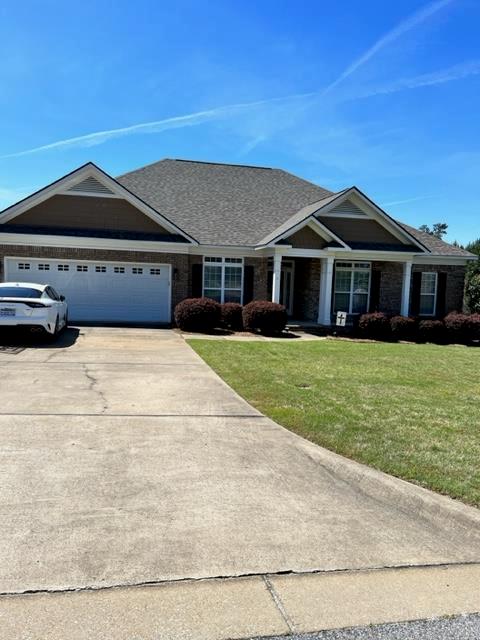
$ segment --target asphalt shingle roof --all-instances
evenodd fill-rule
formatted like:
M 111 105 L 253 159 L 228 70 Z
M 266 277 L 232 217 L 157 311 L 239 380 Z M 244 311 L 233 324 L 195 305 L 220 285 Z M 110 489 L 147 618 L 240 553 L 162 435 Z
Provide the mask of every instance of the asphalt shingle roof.
M 266 236 L 307 205 L 331 195 L 333 193 L 282 170 L 277 169 L 166 159 L 115 178 L 119 182 L 202 244 L 255 246 Z
M 130 172 L 118 177 L 117 181 L 130 191 L 202 244 L 256 246 L 270 236 L 278 234 L 279 229 L 286 229 L 310 213 L 310 206 L 323 200 L 325 204 L 343 192 L 335 193 L 279 169 L 181 160 L 166 159 Z M 435 254 L 446 255 L 473 256 L 469 252 L 446 243 L 407 225 L 399 223 Z M 92 230 L 80 230 L 75 235 L 91 234 Z M 66 229 L 56 229 L 57 233 L 66 234 Z M 16 232 L 22 232 L 17 225 Z M 2 229 L 8 231 L 6 224 Z
M 397 221 L 402 227 L 420 242 L 433 254 L 438 255 L 460 256 L 470 257 L 474 255 L 466 250 L 447 243 L 429 234 L 399 221 Z

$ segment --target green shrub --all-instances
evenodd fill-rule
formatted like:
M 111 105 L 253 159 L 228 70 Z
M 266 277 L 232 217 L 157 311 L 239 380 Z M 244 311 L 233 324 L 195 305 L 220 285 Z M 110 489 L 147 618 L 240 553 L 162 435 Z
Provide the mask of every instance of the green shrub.
M 427 342 L 441 344 L 446 342 L 446 332 L 444 323 L 440 320 L 429 320 L 425 319 L 419 321 L 417 330 L 418 340 L 421 342 Z
M 367 313 L 360 316 L 358 324 L 358 329 L 361 336 L 367 338 L 379 340 L 386 340 L 391 337 L 390 324 L 388 316 L 381 312 L 374 312 L 372 313 Z
M 202 332 L 208 333 L 220 325 L 221 317 L 221 305 L 217 302 L 208 298 L 188 298 L 177 304 L 174 311 L 176 325 L 183 331 Z
M 221 322 L 224 327 L 233 331 L 241 331 L 243 328 L 242 309 L 242 305 L 237 303 L 229 302 L 221 305 Z
M 391 318 L 390 321 L 390 328 L 393 339 L 398 340 L 413 340 L 415 336 L 416 332 L 416 322 L 414 318 L 399 315 Z
M 287 313 L 285 307 L 279 304 L 267 301 L 252 301 L 243 307 L 243 311 L 242 315 L 244 328 L 248 331 L 259 332 L 267 335 L 279 333 L 284 330 L 287 323 Z

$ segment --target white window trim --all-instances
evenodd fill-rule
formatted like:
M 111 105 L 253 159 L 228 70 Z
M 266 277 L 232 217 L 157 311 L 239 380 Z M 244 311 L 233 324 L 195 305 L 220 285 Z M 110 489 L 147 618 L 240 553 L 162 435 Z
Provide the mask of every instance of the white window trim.
M 354 289 L 353 291 L 354 275 L 355 272 L 369 272 L 369 277 L 366 310 L 367 313 L 370 306 L 371 282 L 372 266 L 370 261 L 368 268 L 362 268 L 354 267 L 355 263 L 362 263 L 367 264 L 368 261 L 354 260 L 356 261 L 338 260 L 335 264 L 334 274 L 333 279 L 334 279 L 333 286 L 333 307 L 335 310 L 335 297 L 337 293 L 342 294 L 348 293 L 349 297 L 349 308 L 346 312 L 350 315 L 362 315 L 356 312 L 352 312 Z M 350 284 L 350 288 L 349 292 L 336 291 L 336 275 L 337 271 L 351 271 Z M 347 267 L 337 266 L 337 263 L 348 264 L 351 266 Z
M 236 256 L 234 258 L 242 262 L 230 263 L 225 260 L 233 258 L 230 256 L 208 255 L 203 257 L 202 284 L 202 295 L 205 296 L 205 266 L 221 266 L 221 285 L 219 289 L 210 287 L 210 289 L 220 290 L 221 304 L 224 304 L 225 298 L 225 266 L 235 266 L 241 269 L 240 303 L 243 305 L 244 275 L 244 259 Z M 208 259 L 212 259 L 213 257 L 217 262 L 208 262 Z M 237 290 L 236 288 L 231 290 Z
M 422 296 L 429 297 L 429 298 L 433 297 L 433 313 L 418 313 L 423 317 L 434 317 L 436 314 L 437 299 L 438 287 L 438 272 L 425 272 L 421 271 L 420 294 L 420 309 L 421 307 L 421 300 Z M 434 290 L 433 294 L 422 294 L 422 282 L 424 274 L 427 275 L 434 275 Z

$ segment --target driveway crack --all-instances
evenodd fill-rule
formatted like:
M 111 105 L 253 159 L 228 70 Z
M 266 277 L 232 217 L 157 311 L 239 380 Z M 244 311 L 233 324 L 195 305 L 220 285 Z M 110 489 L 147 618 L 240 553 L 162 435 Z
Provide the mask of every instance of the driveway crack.
M 105 413 L 108 409 L 108 402 L 106 397 L 99 387 L 100 387 L 99 382 L 96 376 L 92 373 L 87 364 L 83 364 L 85 375 L 89 382 L 89 390 L 98 395 L 100 399 L 103 406 L 101 413 Z
M 267 575 L 263 575 L 262 577 L 267 589 L 271 596 L 275 605 L 291 634 L 295 634 L 296 630 L 295 626 L 290 616 L 289 616 L 281 599 Z

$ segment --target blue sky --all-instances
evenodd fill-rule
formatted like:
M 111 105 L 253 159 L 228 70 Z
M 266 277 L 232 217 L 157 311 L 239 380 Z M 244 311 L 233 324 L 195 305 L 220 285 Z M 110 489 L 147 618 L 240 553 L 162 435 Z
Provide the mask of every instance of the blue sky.
M 0 6 L 0 207 L 6 206 L 91 159 L 114 176 L 165 156 L 281 167 L 335 191 L 356 184 L 392 215 L 416 226 L 441 221 L 449 223 L 448 239 L 465 242 L 480 236 L 480 212 L 475 188 L 480 178 L 480 45 L 478 37 L 479 0 L 450 0 L 386 2 L 378 0 L 344 0 L 335 4 L 313 0 L 226 0 L 158 2 L 90 1 L 75 3 L 8 0 Z

